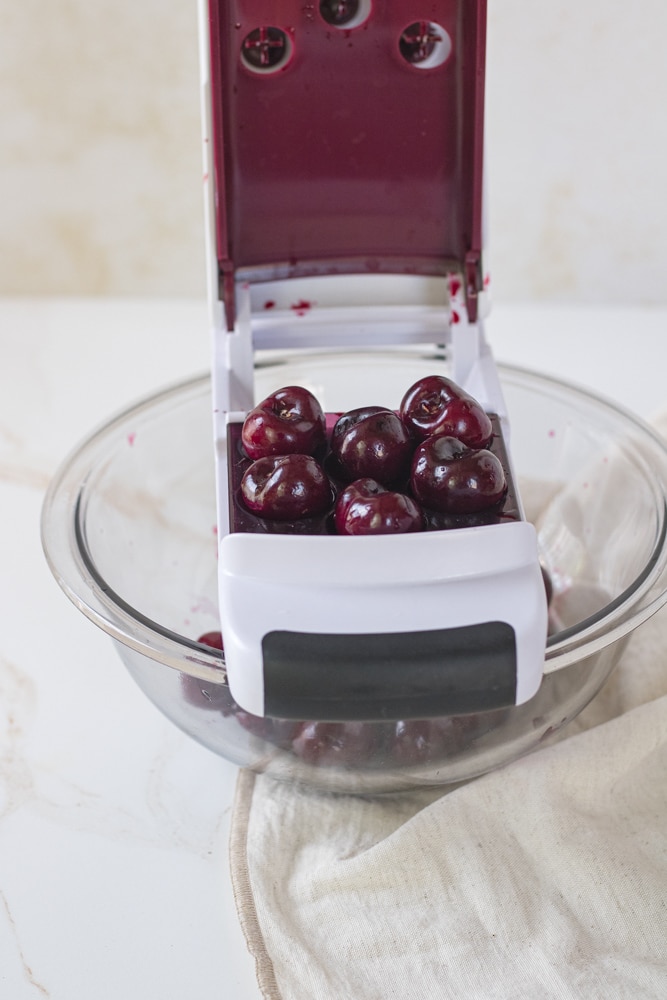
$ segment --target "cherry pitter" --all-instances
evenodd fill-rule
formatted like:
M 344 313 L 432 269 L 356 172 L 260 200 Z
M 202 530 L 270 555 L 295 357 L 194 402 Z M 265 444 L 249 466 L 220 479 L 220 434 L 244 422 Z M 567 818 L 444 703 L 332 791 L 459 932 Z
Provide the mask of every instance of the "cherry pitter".
M 229 688 L 240 707 L 253 715 L 312 720 L 394 720 L 480 712 L 525 703 L 538 691 L 542 677 L 547 630 L 547 607 L 534 527 L 525 519 L 511 467 L 508 417 L 494 361 L 484 331 L 483 185 L 486 0 L 240 0 L 211 0 L 202 12 L 211 306 L 214 345 L 213 386 L 219 551 L 219 610 Z M 504 502 L 483 514 L 446 518 L 431 530 L 349 537 L 332 532 L 329 515 L 295 524 L 266 520 L 243 508 L 238 481 L 249 461 L 240 444 L 241 427 L 256 400 L 254 371 L 277 357 L 331 353 L 364 359 L 364 403 L 386 405 L 373 384 L 373 359 L 417 348 L 448 363 L 453 381 L 481 404 L 494 425 L 490 449 L 503 465 L 509 485 Z M 322 399 L 329 427 L 339 414 Z

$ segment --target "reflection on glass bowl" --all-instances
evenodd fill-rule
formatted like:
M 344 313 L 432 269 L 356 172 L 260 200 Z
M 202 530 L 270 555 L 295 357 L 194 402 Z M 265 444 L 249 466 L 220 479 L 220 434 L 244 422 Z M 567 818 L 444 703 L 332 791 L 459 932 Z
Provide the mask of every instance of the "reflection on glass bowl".
M 240 766 L 337 791 L 369 793 L 456 782 L 498 767 L 533 749 L 572 720 L 597 693 L 616 664 L 630 634 L 663 604 L 667 596 L 666 518 L 667 448 L 648 427 L 608 402 L 559 381 L 518 369 L 500 368 L 511 424 L 511 453 L 528 518 L 536 524 L 542 561 L 554 586 L 543 682 L 536 696 L 524 706 L 470 715 L 401 722 L 351 723 L 296 723 L 250 716 L 235 705 L 226 683 L 223 653 L 196 640 L 217 628 L 215 509 L 210 385 L 208 378 L 194 379 L 140 402 L 87 439 L 62 466 L 47 495 L 43 513 L 43 541 L 49 563 L 61 586 L 81 611 L 113 638 L 124 663 L 143 691 L 168 718 L 202 744 Z M 282 385 L 300 383 L 311 389 L 331 412 L 375 402 L 396 407 L 407 385 L 426 374 L 448 371 L 442 358 L 412 350 L 386 354 L 315 354 L 295 359 L 270 354 L 256 370 L 257 398 Z M 378 399 L 368 399 L 371 380 Z

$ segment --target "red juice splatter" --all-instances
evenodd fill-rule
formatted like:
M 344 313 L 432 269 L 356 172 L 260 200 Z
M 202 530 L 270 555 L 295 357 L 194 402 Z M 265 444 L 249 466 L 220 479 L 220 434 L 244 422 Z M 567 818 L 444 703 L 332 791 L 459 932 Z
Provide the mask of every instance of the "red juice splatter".
M 460 317 L 457 311 L 452 309 L 451 314 L 451 322 L 452 324 L 456 324 L 460 322 Z
M 276 304 L 277 303 L 273 300 L 268 300 L 264 302 L 264 308 L 265 310 L 269 310 L 275 308 Z
M 299 316 L 305 315 L 312 307 L 314 303 L 307 300 L 301 299 L 296 303 L 291 305 L 291 309 Z
M 135 442 L 136 438 L 136 433 L 134 432 L 130 432 L 132 433 L 128 433 L 127 437 L 128 445 L 133 446 Z
M 461 290 L 461 281 L 457 278 L 451 278 L 449 283 L 450 293 L 452 297 L 456 296 Z

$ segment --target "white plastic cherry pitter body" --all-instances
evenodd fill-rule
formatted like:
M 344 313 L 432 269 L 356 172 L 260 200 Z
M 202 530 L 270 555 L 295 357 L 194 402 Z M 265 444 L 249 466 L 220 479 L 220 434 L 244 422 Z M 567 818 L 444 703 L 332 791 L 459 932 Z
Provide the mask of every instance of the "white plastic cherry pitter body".
M 410 378 L 399 388 L 388 385 L 382 359 L 428 357 L 494 416 L 505 444 L 512 477 L 508 413 L 484 326 L 487 303 L 487 272 L 484 254 L 483 143 L 486 0 L 433 0 L 428 23 L 417 17 L 409 25 L 396 5 L 359 3 L 349 24 L 296 0 L 200 0 L 209 286 L 219 546 L 219 604 L 228 679 L 233 696 L 242 708 L 257 715 L 318 720 L 422 718 L 495 709 L 527 702 L 541 686 L 547 630 L 547 609 L 535 530 L 523 517 L 469 527 L 386 536 L 345 537 L 231 530 L 228 433 L 258 401 L 256 383 L 275 369 L 275 388 L 300 375 L 328 410 L 377 402 L 395 408 Z M 327 354 L 337 359 L 327 385 L 319 362 Z

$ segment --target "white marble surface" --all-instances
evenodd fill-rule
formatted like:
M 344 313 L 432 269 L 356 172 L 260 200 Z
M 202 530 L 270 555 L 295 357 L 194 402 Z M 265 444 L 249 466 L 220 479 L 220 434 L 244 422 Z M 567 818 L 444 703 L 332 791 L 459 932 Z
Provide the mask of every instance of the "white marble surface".
M 69 604 L 50 575 L 40 548 L 39 520 L 43 491 L 62 456 L 84 435 L 114 411 L 159 387 L 207 368 L 206 306 L 199 301 L 5 300 L 0 303 L 0 491 L 2 499 L 0 593 L 0 996 L 5 1000 L 184 1000 L 255 1000 L 259 995 L 235 914 L 227 868 L 227 836 L 236 769 L 190 741 L 157 713 L 128 677 L 109 640 Z M 667 309 L 637 310 L 498 306 L 488 326 L 497 357 L 576 380 L 649 417 L 667 402 L 664 373 L 667 356 Z

